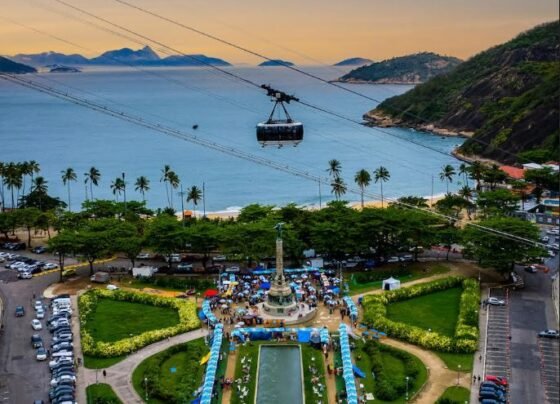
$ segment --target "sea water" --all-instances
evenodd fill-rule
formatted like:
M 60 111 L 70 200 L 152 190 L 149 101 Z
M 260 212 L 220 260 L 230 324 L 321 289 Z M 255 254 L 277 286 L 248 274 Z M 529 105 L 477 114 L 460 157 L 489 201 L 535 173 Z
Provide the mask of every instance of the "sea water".
M 86 69 L 81 73 L 25 75 L 25 79 L 40 81 L 47 85 L 143 118 L 194 134 L 210 141 L 326 178 L 329 159 L 338 159 L 342 165 L 342 176 L 350 187 L 356 188 L 353 179 L 357 170 L 364 169 L 371 171 L 383 164 L 392 176 L 384 186 L 385 196 L 427 195 L 436 194 L 445 192 L 445 184 L 438 180 L 442 165 L 459 163 L 449 153 L 461 140 L 457 138 L 446 138 L 399 128 L 376 130 L 342 120 L 295 103 L 288 105 L 291 116 L 305 124 L 305 138 L 299 147 L 263 148 L 256 142 L 255 125 L 268 117 L 273 105 L 263 92 L 210 69 L 198 68 L 151 69 L 149 73 L 132 69 Z M 78 181 L 71 184 L 72 206 L 75 210 L 85 198 L 84 173 L 93 165 L 101 171 L 101 182 L 93 191 L 94 198 L 115 198 L 109 185 L 117 176 L 126 175 L 128 199 L 141 199 L 140 194 L 134 190 L 134 179 L 143 175 L 152 181 L 146 197 L 150 208 L 167 206 L 165 187 L 161 179 L 161 170 L 166 163 L 178 174 L 185 190 L 194 185 L 206 189 L 205 208 L 209 211 L 256 203 L 282 205 L 289 203 L 315 205 L 319 203 L 319 188 L 317 183 L 161 134 L 13 84 L 0 80 L 0 162 L 35 160 L 41 165 L 41 175 L 47 179 L 50 193 L 66 201 L 67 193 L 61 179 L 61 171 L 71 166 L 78 174 Z M 313 104 L 358 120 L 378 103 L 346 92 L 284 68 L 233 67 L 226 69 L 258 83 L 268 84 Z M 406 91 L 412 86 L 394 85 L 348 85 L 344 85 L 379 101 Z M 328 80 L 343 74 L 323 67 L 306 69 Z M 440 154 L 383 133 L 388 132 L 435 148 L 445 153 Z M 179 188 L 173 191 L 173 203 L 176 210 L 180 207 Z M 322 202 L 333 199 L 330 190 L 322 186 Z M 380 184 L 371 183 L 368 191 L 380 194 Z M 351 201 L 359 200 L 359 195 L 347 194 L 344 198 Z M 460 185 L 455 180 L 450 189 Z

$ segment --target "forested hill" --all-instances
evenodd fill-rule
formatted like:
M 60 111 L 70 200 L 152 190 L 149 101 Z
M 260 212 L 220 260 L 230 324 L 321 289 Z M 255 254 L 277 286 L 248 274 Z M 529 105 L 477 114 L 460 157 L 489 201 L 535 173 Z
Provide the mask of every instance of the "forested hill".
M 9 59 L 0 56 L 0 72 L 5 73 L 13 73 L 17 74 L 37 72 L 35 68 L 20 63 L 14 62 Z
M 440 74 L 447 72 L 459 64 L 462 61 L 453 57 L 442 56 L 431 52 L 424 52 L 415 54 L 398 57 L 374 63 L 355 69 L 338 79 L 338 81 L 345 82 L 389 83 L 396 84 L 418 84 Z
M 467 140 L 459 150 L 463 154 L 480 156 L 510 163 L 515 162 L 557 160 L 559 153 L 559 104 L 560 100 L 559 21 L 538 26 L 501 45 L 496 46 L 476 55 L 447 74 L 438 76 L 400 96 L 387 99 L 364 117 L 376 123 L 410 126 L 426 129 L 433 127 L 458 132 L 468 132 L 490 146 L 484 146 L 474 140 Z M 517 159 L 509 153 L 520 155 Z

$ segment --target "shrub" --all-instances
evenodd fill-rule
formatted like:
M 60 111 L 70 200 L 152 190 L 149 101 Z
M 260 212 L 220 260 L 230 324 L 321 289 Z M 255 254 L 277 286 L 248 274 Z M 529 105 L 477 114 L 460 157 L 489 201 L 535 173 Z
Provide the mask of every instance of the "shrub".
M 478 283 L 471 279 L 465 279 L 461 277 L 448 277 L 440 280 L 387 292 L 381 295 L 369 295 L 364 297 L 364 318 L 366 322 L 389 335 L 429 349 L 446 352 L 467 353 L 476 351 L 479 334 L 478 329 L 478 316 L 477 311 L 479 306 L 480 294 Z M 414 326 L 389 320 L 387 316 L 386 304 L 392 303 L 455 287 L 462 286 L 463 290 L 461 297 L 461 306 L 454 337 L 452 338 Z
M 81 295 L 78 301 L 82 349 L 84 354 L 99 357 L 112 357 L 119 356 L 133 352 L 145 346 L 163 339 L 198 328 L 200 324 L 196 311 L 196 306 L 194 302 L 178 299 L 155 296 L 138 292 L 118 290 L 110 291 L 99 289 L 93 289 Z M 104 298 L 122 301 L 139 303 L 162 307 L 168 307 L 176 309 L 179 315 L 179 323 L 171 327 L 150 331 L 114 342 L 95 341 L 87 330 L 86 325 L 97 304 L 99 298 Z

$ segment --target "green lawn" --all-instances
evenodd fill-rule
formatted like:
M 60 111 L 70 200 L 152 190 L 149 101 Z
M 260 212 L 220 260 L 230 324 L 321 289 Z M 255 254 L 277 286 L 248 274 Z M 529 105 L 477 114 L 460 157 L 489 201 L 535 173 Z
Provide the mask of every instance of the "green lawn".
M 176 310 L 166 307 L 156 307 L 151 305 L 100 298 L 93 312 L 86 323 L 87 330 L 95 341 L 113 342 L 151 330 L 165 328 L 175 325 L 179 322 L 179 316 Z
M 353 352 L 353 358 L 356 364 L 365 374 L 365 378 L 358 379 L 359 383 L 363 385 L 364 389 L 358 389 L 360 395 L 362 392 L 369 393 L 374 393 L 376 381 L 372 373 L 371 358 L 364 349 L 364 343 L 360 341 L 356 341 L 356 348 Z M 404 363 L 400 358 L 393 356 L 389 350 L 388 352 L 380 352 L 380 358 L 383 364 L 384 371 L 389 375 L 390 379 L 396 383 L 404 381 L 406 376 Z M 414 362 L 419 369 L 419 373 L 414 382 L 410 383 L 408 391 L 409 395 L 409 399 L 413 397 L 425 383 L 428 377 L 428 372 L 422 361 L 413 355 L 409 354 L 412 358 Z M 393 401 L 383 401 L 376 397 L 375 403 L 388 403 L 397 404 L 406 403 L 406 395 L 404 392 L 401 397 Z M 396 348 L 389 348 L 397 350 Z
M 455 371 L 467 372 L 471 372 L 473 367 L 474 354 L 470 353 L 465 354 L 441 352 L 433 351 L 436 355 L 442 359 L 448 368 Z M 461 366 L 459 369 L 459 365 Z
M 112 389 L 110 385 L 102 383 L 87 386 L 86 390 L 87 400 L 87 404 L 122 404 L 122 402 L 117 396 Z
M 84 355 L 84 367 L 92 369 L 103 369 L 111 366 L 117 363 L 126 358 L 126 356 L 120 356 L 108 358 L 102 358 L 90 356 L 88 355 Z
M 177 345 L 150 357 L 141 362 L 132 374 L 132 382 L 135 389 L 141 397 L 146 397 L 146 385 L 148 398 L 147 403 L 158 404 L 170 402 L 191 402 L 194 398 L 194 391 L 200 387 L 204 377 L 206 366 L 200 364 L 200 359 L 208 353 L 209 349 L 202 338 L 185 343 Z
M 361 282 L 351 275 L 349 283 L 350 295 L 355 295 L 377 289 L 381 289 L 382 285 L 382 280 L 392 276 L 400 280 L 402 284 L 434 275 L 446 273 L 450 271 L 449 267 L 443 264 L 430 262 L 431 263 L 412 263 L 405 269 L 408 274 L 400 276 L 396 274 L 400 271 L 397 269 L 393 270 L 383 267 L 370 271 L 372 277 L 376 277 L 376 270 L 379 274 L 379 278 L 383 279 L 369 282 Z
M 255 341 L 248 344 L 238 346 L 238 358 L 235 370 L 235 379 L 243 378 L 243 366 L 241 363 L 241 358 L 245 358 L 245 363 L 250 360 L 249 382 L 245 385 L 249 391 L 247 395 L 242 401 L 234 389 L 231 398 L 231 404 L 238 404 L 250 402 L 254 402 L 256 387 L 259 346 L 263 344 L 266 345 L 275 345 L 279 343 L 270 341 Z M 328 401 L 328 393 L 325 391 L 322 398 L 313 393 L 313 385 L 311 381 L 312 374 L 309 368 L 311 364 L 317 372 L 315 375 L 319 378 L 321 384 L 326 385 L 325 380 L 325 370 L 323 356 L 321 351 L 313 348 L 309 345 L 305 344 L 300 344 L 302 351 L 302 361 L 304 372 L 304 384 L 306 399 L 306 403 L 313 404 L 326 404 Z M 286 345 L 284 342 L 279 344 Z M 313 356 L 316 360 L 312 360 Z
M 460 299 L 463 288 L 452 288 L 445 290 L 387 305 L 387 318 L 394 321 L 406 323 L 426 330 L 430 329 L 435 332 L 451 337 L 454 336 L 455 329 L 460 307 Z
M 436 404 L 440 402 L 440 400 L 444 399 L 451 400 L 452 403 L 462 404 L 470 401 L 470 393 L 469 389 L 463 387 L 457 386 L 448 387 L 436 403 Z

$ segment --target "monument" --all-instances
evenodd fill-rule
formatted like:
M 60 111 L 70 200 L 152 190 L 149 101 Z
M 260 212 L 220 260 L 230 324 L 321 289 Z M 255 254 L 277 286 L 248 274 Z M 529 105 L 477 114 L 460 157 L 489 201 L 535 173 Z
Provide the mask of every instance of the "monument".
M 263 309 L 269 314 L 275 316 L 289 316 L 298 310 L 298 306 L 294 295 L 289 284 L 286 280 L 284 275 L 283 258 L 283 250 L 282 229 L 283 223 L 279 223 L 274 227 L 277 231 L 276 246 L 276 272 L 272 281 L 270 289 L 266 300 L 263 304 Z

